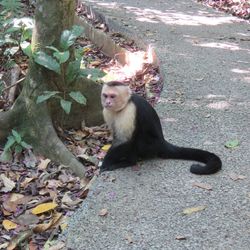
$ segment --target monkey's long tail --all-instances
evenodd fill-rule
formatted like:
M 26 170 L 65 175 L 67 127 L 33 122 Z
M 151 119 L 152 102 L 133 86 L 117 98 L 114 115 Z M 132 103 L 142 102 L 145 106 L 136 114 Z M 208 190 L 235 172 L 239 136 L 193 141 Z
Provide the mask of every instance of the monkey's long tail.
M 190 170 L 192 173 L 202 175 L 212 174 L 217 172 L 221 169 L 222 165 L 221 159 L 216 155 L 210 152 L 199 149 L 191 148 L 178 147 L 169 143 L 165 140 L 164 148 L 160 155 L 161 157 L 170 159 L 174 159 L 191 160 L 203 163 L 206 165 L 196 164 L 192 164 Z

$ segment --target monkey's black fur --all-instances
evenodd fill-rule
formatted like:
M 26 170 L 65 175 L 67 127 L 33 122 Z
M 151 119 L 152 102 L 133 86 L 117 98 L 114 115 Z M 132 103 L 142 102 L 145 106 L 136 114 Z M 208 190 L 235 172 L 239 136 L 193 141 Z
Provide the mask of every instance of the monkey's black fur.
M 222 163 L 219 157 L 216 155 L 207 151 L 191 148 L 178 147 L 167 142 L 164 138 L 161 125 L 160 120 L 156 112 L 145 99 L 137 95 L 133 94 L 129 101 L 134 103 L 136 107 L 135 129 L 131 140 L 121 144 L 115 145 L 117 144 L 112 145 L 104 159 L 103 163 L 101 167 L 101 171 L 112 170 L 129 166 L 135 165 L 138 159 L 141 159 L 158 157 L 166 159 L 176 159 L 191 160 L 204 163 L 204 166 L 197 163 L 192 165 L 190 169 L 191 173 L 203 175 L 215 173 L 221 169 Z

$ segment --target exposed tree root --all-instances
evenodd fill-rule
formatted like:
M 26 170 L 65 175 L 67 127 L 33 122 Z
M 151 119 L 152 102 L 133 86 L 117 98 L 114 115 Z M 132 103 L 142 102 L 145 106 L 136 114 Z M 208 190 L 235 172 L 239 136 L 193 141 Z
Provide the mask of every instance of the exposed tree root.
M 46 77 L 43 70 L 39 70 L 35 65 L 30 65 L 30 73 L 24 85 L 24 87 L 21 93 L 10 110 L 5 112 L 0 112 L 0 142 L 3 142 L 10 133 L 13 128 L 20 133 L 25 142 L 29 143 L 37 154 L 40 154 L 71 169 L 74 173 L 80 177 L 84 177 L 84 167 L 66 147 L 58 137 L 54 128 L 52 120 L 53 115 L 57 117 L 56 121 L 59 122 L 59 117 L 62 117 L 63 112 L 58 103 L 51 105 L 44 103 L 37 104 L 36 99 L 42 92 L 43 90 L 48 88 L 48 83 L 51 83 L 51 76 L 47 75 Z M 74 110 L 73 114 L 66 124 L 68 126 L 79 127 L 81 119 L 86 115 L 87 123 L 94 125 L 96 125 L 102 121 L 101 110 L 100 104 L 98 103 L 100 94 L 100 86 L 96 85 L 89 86 L 94 83 L 87 80 L 85 85 L 82 81 L 80 86 L 84 86 L 89 103 L 87 108 L 79 109 Z M 64 114 L 64 121 L 67 121 L 67 116 Z M 76 122 L 74 124 L 74 117 L 76 117 Z M 88 87 L 90 91 L 86 91 Z
M 51 118 L 49 114 L 48 109 L 46 104 L 42 104 L 38 105 L 32 100 L 27 98 L 25 99 L 22 94 L 21 94 L 12 109 L 6 112 L 0 112 L 0 142 L 6 139 L 12 128 L 15 128 L 22 136 L 27 143 L 31 144 L 33 148 L 36 153 L 41 154 L 50 159 L 72 169 L 73 172 L 80 177 L 84 177 L 84 167 L 65 146 L 58 137 L 53 126 Z

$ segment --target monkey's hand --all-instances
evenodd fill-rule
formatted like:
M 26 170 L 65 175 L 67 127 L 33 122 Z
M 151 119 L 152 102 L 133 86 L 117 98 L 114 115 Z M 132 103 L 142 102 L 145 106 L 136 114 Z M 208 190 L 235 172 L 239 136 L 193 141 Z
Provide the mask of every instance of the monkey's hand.
M 116 167 L 113 165 L 103 163 L 100 168 L 100 173 L 107 171 L 111 171 L 117 168 L 118 167 Z

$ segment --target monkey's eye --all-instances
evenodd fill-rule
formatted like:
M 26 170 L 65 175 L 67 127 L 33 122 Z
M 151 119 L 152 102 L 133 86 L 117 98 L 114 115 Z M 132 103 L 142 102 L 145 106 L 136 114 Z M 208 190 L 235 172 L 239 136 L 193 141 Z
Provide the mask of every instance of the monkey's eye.
M 110 98 L 113 99 L 117 96 L 114 95 L 110 95 Z
M 103 97 L 106 98 L 107 98 L 107 94 L 103 94 Z

